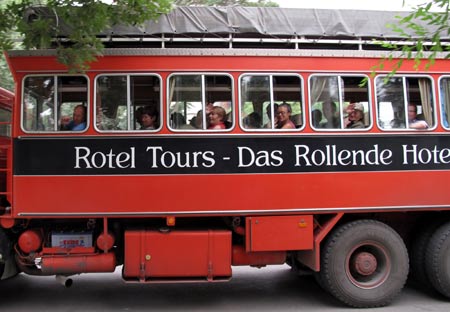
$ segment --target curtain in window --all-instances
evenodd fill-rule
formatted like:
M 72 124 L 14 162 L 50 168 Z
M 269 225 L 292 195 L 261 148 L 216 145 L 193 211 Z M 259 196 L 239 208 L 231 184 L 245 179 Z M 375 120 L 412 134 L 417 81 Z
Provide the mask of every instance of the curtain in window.
M 321 96 L 326 84 L 329 77 L 325 77 L 317 76 L 311 79 L 311 103 L 309 104 L 313 105 L 316 104 Z
M 442 95 L 444 98 L 444 103 L 441 104 L 441 109 L 443 110 L 444 124 L 447 128 L 450 124 L 450 79 L 443 79 L 441 82 L 441 89 Z
M 421 102 L 424 118 L 428 125 L 431 127 L 433 126 L 432 106 L 431 91 L 431 83 L 429 79 L 425 78 L 420 78 L 418 82 L 419 84 L 419 88 L 420 92 Z

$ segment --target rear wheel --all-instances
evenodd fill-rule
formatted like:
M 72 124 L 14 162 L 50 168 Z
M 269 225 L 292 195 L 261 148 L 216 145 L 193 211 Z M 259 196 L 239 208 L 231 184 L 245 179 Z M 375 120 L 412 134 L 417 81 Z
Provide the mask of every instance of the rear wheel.
M 428 278 L 435 290 L 450 299 L 450 222 L 447 222 L 438 228 L 431 237 L 426 251 L 425 262 L 426 273 Z
M 321 262 L 320 280 L 324 288 L 339 300 L 348 305 L 354 307 L 363 308 L 384 306 L 388 304 L 400 293 L 407 279 L 409 263 L 407 250 L 401 237 L 390 227 L 380 222 L 372 220 L 359 220 L 342 225 L 332 232 L 323 246 Z
M 431 238 L 437 229 L 442 223 L 441 221 L 431 221 L 425 223 L 429 226 L 427 226 L 421 229 L 415 236 L 412 241 L 410 253 L 410 271 L 412 279 L 420 284 L 427 287 L 432 286 L 426 272 L 425 262 L 426 254 L 427 254 L 426 250 L 429 244 Z

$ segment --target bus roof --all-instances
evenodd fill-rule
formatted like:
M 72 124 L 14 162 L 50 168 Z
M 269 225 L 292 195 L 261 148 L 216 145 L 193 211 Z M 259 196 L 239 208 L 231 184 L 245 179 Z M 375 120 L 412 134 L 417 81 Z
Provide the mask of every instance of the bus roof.
M 334 38 L 349 39 L 358 39 L 365 38 L 389 40 L 405 39 L 391 28 L 387 27 L 388 24 L 395 24 L 399 21 L 396 16 L 407 16 L 409 12 L 391 11 L 347 10 L 317 9 L 298 9 L 267 7 L 246 7 L 236 6 L 220 7 L 192 6 L 190 7 L 177 7 L 169 13 L 161 15 L 157 21 L 147 21 L 143 25 L 133 26 L 117 25 L 103 32 L 100 37 L 104 36 L 111 40 L 117 39 L 124 40 L 136 40 L 136 37 L 143 39 L 149 39 L 185 37 L 212 38 L 267 37 L 286 37 L 313 38 L 318 40 Z M 44 7 L 30 8 L 25 16 L 25 20 L 32 21 L 38 16 L 56 19 L 55 13 Z M 67 36 L 70 32 L 70 28 L 66 26 L 61 36 Z M 441 40 L 449 40 L 450 36 L 446 34 L 442 34 Z

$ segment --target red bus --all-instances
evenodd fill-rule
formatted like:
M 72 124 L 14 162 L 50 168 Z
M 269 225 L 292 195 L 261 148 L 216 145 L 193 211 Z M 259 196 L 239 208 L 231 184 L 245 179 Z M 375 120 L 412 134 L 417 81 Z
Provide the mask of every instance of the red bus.
M 288 263 L 295 271 L 310 272 L 327 292 L 352 307 L 375 307 L 389 304 L 405 285 L 408 274 L 450 298 L 450 273 L 448 266 L 450 247 L 450 198 L 445 181 L 450 180 L 450 62 L 442 57 L 429 71 L 416 71 L 412 62 L 406 61 L 400 71 L 386 81 L 388 70 L 371 77 L 371 69 L 383 54 L 370 40 L 383 31 L 363 22 L 376 19 L 384 26 L 395 14 L 388 12 L 230 8 L 191 8 L 179 8 L 142 28 L 118 29 L 104 35 L 107 50 L 84 74 L 70 74 L 57 60 L 55 50 L 10 51 L 5 54 L 16 82 L 11 139 L 4 168 L 6 179 L 0 223 L 0 253 L 5 275 L 16 266 L 18 272 L 35 275 L 54 275 L 65 280 L 76 273 L 111 272 L 121 265 L 123 281 L 140 283 L 214 281 L 230 280 L 233 266 L 262 266 Z

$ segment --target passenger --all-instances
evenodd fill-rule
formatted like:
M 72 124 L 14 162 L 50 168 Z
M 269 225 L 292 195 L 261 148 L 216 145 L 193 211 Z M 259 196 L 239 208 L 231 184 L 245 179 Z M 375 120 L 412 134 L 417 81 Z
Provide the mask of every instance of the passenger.
M 295 124 L 291 121 L 290 117 L 291 117 L 292 110 L 290 105 L 286 103 L 282 103 L 284 104 L 279 105 L 277 109 L 277 115 L 276 113 L 277 119 L 276 128 L 279 129 L 296 129 Z
M 409 104 L 408 107 L 408 124 L 409 128 L 414 129 L 426 129 L 429 127 L 426 121 L 417 119 L 417 106 L 413 104 Z
M 271 119 L 272 119 L 271 112 L 271 106 L 269 103 L 266 108 L 266 112 L 269 121 L 264 125 L 264 128 L 268 128 L 270 129 L 272 128 L 272 124 Z M 275 103 L 273 106 L 273 110 L 274 122 L 275 127 L 276 127 L 278 119 L 277 118 L 277 110 L 279 106 L 279 105 Z
M 78 105 L 74 108 L 73 112 L 73 116 L 71 121 L 70 117 L 66 116 L 62 117 L 61 120 L 61 124 L 60 126 L 61 130 L 77 131 L 81 131 L 85 129 L 86 127 L 86 122 L 87 108 L 83 105 Z
M 390 121 L 390 127 L 396 129 L 394 128 L 399 128 L 403 129 L 406 128 L 404 114 L 404 107 L 402 107 L 401 110 L 396 109 L 393 113 L 394 114 L 394 118 Z
M 262 122 L 261 116 L 257 113 L 255 112 L 253 112 L 246 116 L 243 121 L 246 129 L 257 129 L 261 128 Z
M 312 112 L 312 123 L 314 128 L 319 128 L 320 126 L 320 122 L 322 119 L 322 114 L 320 110 L 318 109 L 314 109 Z
M 346 128 L 353 129 L 361 128 L 365 128 L 364 115 L 364 108 L 363 104 L 359 103 L 352 103 L 347 106 L 348 119 L 348 123 L 346 124 Z
M 199 110 L 197 113 L 197 115 L 193 117 L 190 121 L 190 124 L 193 128 L 198 129 L 202 129 L 203 127 L 203 110 Z
M 212 111 L 212 110 L 214 107 L 213 103 L 212 101 L 208 101 L 208 103 L 206 105 L 205 110 L 207 118 L 208 118 L 208 117 Z
M 335 129 L 340 128 L 340 122 L 338 116 L 336 116 L 336 112 L 337 110 L 336 105 L 331 99 L 322 103 L 322 112 L 327 121 L 321 125 L 322 128 Z
M 225 109 L 219 106 L 214 106 L 211 110 L 209 116 L 209 125 L 208 129 L 215 129 L 213 130 L 220 129 L 226 129 L 225 122 L 226 113 Z
M 141 107 L 137 109 L 136 114 L 136 119 L 140 125 L 141 125 L 140 130 L 153 130 L 157 128 L 157 123 L 158 113 L 155 107 L 153 106 L 144 106 L 146 107 Z
M 175 112 L 171 114 L 171 122 L 172 128 L 178 129 L 182 129 L 186 125 L 184 115 L 178 112 Z

